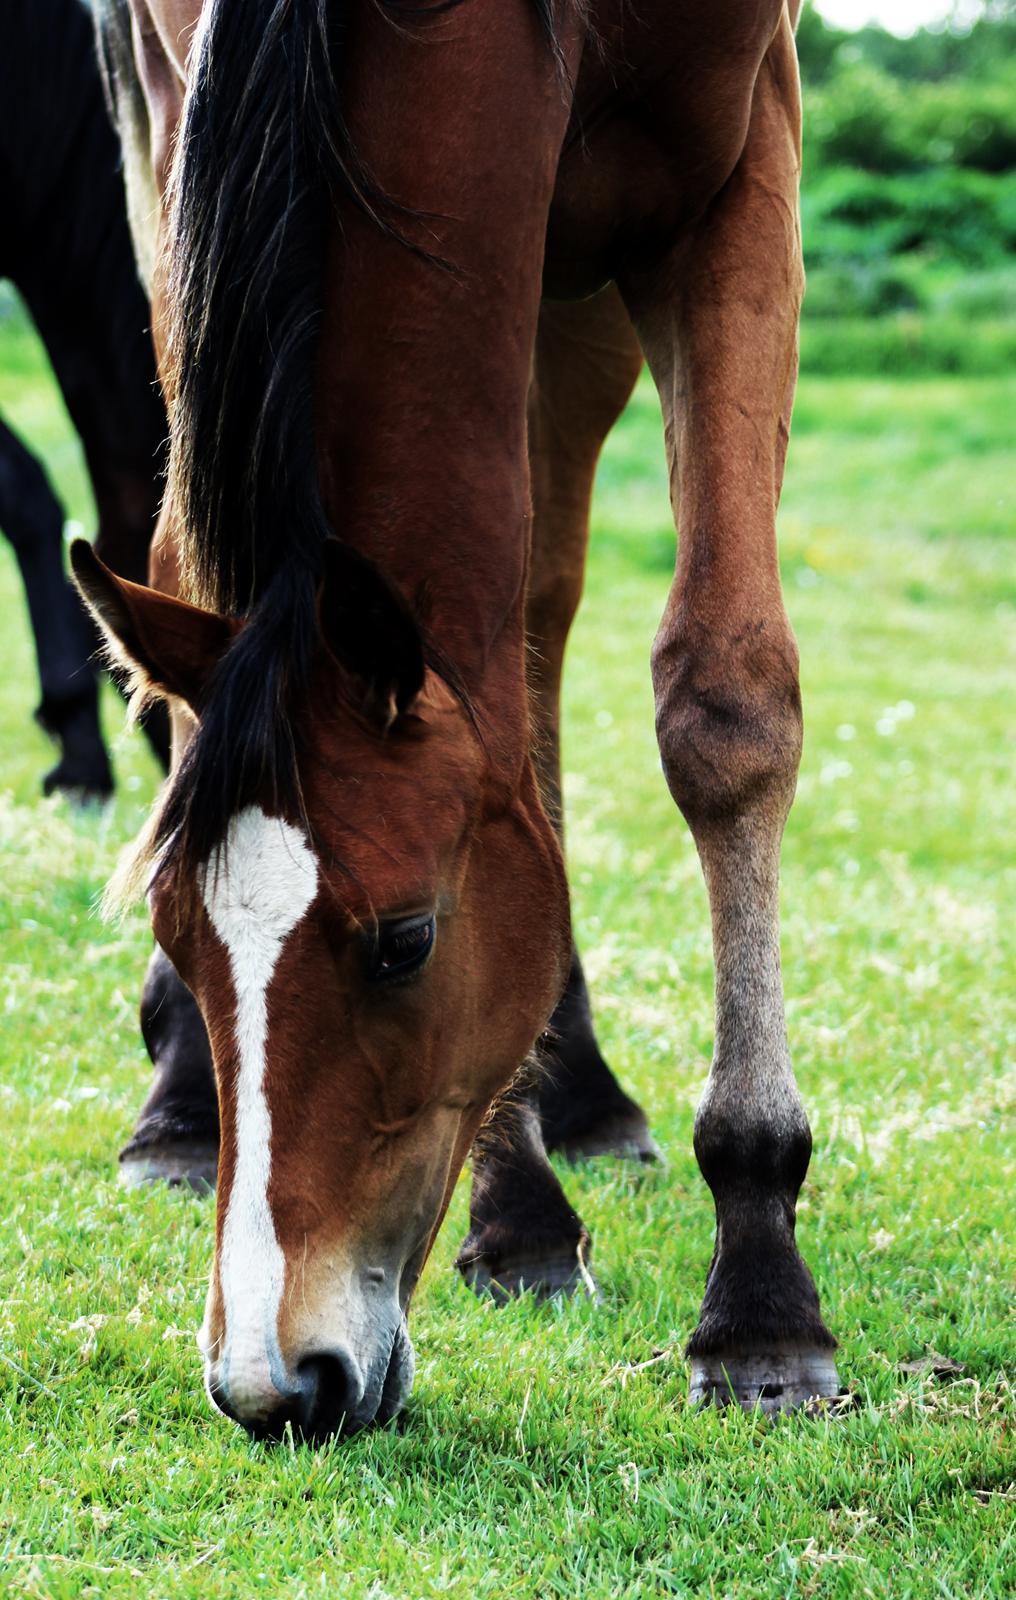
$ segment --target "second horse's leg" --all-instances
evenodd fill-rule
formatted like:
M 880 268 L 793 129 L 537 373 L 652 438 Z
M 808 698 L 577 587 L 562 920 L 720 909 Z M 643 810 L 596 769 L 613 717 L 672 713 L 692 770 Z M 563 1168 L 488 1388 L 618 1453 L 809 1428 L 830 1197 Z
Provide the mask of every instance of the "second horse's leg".
M 99 723 L 97 682 L 90 658 L 97 643 L 89 617 L 65 575 L 63 564 L 63 513 L 42 468 L 11 430 L 0 420 L 0 522 L 15 551 L 22 576 L 35 644 L 42 695 L 36 719 L 60 747 L 61 759 L 42 781 L 45 794 L 60 790 L 82 800 L 103 800 L 113 792 L 113 778 Z
M 154 1067 L 154 1079 L 129 1142 L 120 1155 L 120 1174 L 130 1188 L 155 1181 L 200 1189 L 215 1187 L 218 1154 L 219 1126 L 217 1095 L 207 1034 L 197 1004 L 161 948 L 156 946 L 149 964 L 141 1002 L 141 1026 L 145 1044 Z
M 560 691 L 565 644 L 582 592 L 593 480 L 603 441 L 627 402 L 642 363 L 640 347 L 616 290 L 609 288 L 590 300 L 575 304 L 546 303 L 541 311 L 529 411 L 530 456 L 534 510 L 533 544 L 527 607 L 527 628 L 532 647 L 530 674 L 536 730 L 536 762 L 544 801 L 557 827 L 562 832 L 560 749 Z M 538 1089 L 539 1112 L 546 1146 L 574 1160 L 608 1153 L 650 1162 L 659 1154 L 641 1109 L 619 1086 L 601 1053 L 595 1036 L 588 990 L 576 948 L 567 987 L 551 1024 L 546 1070 Z

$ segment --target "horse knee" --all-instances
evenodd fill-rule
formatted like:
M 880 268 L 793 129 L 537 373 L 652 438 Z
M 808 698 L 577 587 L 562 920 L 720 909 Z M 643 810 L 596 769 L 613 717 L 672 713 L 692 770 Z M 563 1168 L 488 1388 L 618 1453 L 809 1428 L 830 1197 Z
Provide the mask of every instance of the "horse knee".
M 663 626 L 654 646 L 652 660 L 658 740 L 664 772 L 673 798 L 692 827 L 772 810 L 782 824 L 793 796 L 800 759 L 802 730 L 797 647 L 787 619 L 759 618 L 729 633 L 688 626 Z

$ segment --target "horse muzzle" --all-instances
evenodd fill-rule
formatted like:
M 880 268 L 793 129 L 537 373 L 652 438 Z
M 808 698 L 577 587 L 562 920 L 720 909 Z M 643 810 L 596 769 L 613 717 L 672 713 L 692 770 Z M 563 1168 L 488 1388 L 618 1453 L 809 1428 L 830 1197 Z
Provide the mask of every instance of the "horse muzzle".
M 360 1325 L 359 1336 L 313 1342 L 284 1361 L 278 1349 L 253 1357 L 232 1339 L 221 1358 L 204 1351 L 206 1388 L 213 1405 L 258 1439 L 278 1440 L 289 1426 L 295 1435 L 315 1444 L 332 1437 L 347 1437 L 370 1425 L 387 1423 L 399 1413 L 411 1390 L 416 1362 L 403 1313 L 399 1310 L 379 1328 L 376 1318 L 369 1330 Z

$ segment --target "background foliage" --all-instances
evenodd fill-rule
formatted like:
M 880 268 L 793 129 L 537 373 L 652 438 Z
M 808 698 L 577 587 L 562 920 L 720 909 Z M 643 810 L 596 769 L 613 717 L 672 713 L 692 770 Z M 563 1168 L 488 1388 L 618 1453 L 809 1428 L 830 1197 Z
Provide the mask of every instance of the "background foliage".
M 798 37 L 805 102 L 805 142 L 802 205 L 808 281 L 802 361 L 817 371 L 1007 371 L 1016 356 L 1016 18 L 1010 6 L 992 8 L 967 32 L 924 30 L 903 40 L 873 25 L 849 34 L 826 24 L 809 2 L 802 15 Z

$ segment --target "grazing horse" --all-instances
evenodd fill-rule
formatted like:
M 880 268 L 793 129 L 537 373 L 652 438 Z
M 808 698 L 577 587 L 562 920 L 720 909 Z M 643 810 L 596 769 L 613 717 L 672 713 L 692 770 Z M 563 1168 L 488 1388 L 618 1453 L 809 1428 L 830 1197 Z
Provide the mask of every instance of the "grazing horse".
M 157 383 L 148 304 L 138 278 L 126 215 L 119 145 L 107 111 L 88 10 L 77 0 L 1 0 L 3 48 L 0 59 L 0 275 L 16 284 L 46 348 L 70 416 L 82 443 L 98 512 L 97 548 L 106 562 L 127 577 L 143 580 L 161 493 L 161 460 L 167 427 Z M 42 695 L 36 718 L 60 747 L 60 760 L 44 779 L 45 793 L 60 789 L 85 798 L 105 798 L 113 789 L 112 775 L 99 724 L 97 684 L 91 659 L 98 645 L 95 629 L 63 571 L 63 512 L 42 468 L 18 437 L 0 420 L 0 525 L 16 552 L 35 640 Z M 168 721 L 164 707 L 152 707 L 145 728 L 164 766 L 168 759 Z
M 201 1340 L 211 1398 L 255 1434 L 348 1432 L 397 1412 L 413 1378 L 406 1312 L 462 1163 L 477 1138 L 470 1230 L 457 1264 L 477 1289 L 549 1291 L 588 1282 L 587 1237 L 544 1153 L 653 1152 L 642 1114 L 615 1084 L 596 1046 L 571 930 L 560 837 L 558 713 L 562 652 L 581 588 L 591 483 L 602 440 L 625 404 L 645 355 L 662 397 L 680 554 L 652 661 L 663 772 L 700 853 L 711 901 L 716 969 L 716 1052 L 695 1127 L 695 1154 L 716 1202 L 716 1242 L 699 1323 L 689 1342 L 692 1396 L 776 1410 L 836 1391 L 833 1343 L 795 1239 L 795 1206 L 812 1147 L 783 1023 L 777 863 L 802 745 L 797 651 L 781 598 L 774 529 L 795 377 L 800 290 L 798 76 L 788 0 L 588 0 L 129 0 L 105 0 L 105 47 L 118 55 L 124 140 L 136 195 L 147 194 L 157 344 L 171 419 L 171 468 L 149 589 L 116 579 L 81 545 L 74 572 L 119 658 L 174 707 L 180 761 L 135 858 L 160 948 L 145 1007 L 156 1082 L 127 1154 L 137 1177 L 195 1177 L 218 1145 L 216 1244 Z M 550 1075 L 537 1089 L 517 1072 L 553 1014 Z M 218 1094 L 199 1048 L 205 1026 Z

